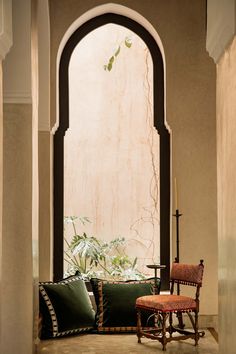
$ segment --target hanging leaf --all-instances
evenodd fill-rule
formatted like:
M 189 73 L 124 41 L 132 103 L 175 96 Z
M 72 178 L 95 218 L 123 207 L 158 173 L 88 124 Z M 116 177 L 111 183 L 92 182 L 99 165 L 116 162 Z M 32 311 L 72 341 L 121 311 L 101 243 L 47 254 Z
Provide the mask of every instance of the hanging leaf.
M 108 70 L 110 72 L 112 70 L 113 64 L 115 60 L 115 59 L 119 54 L 121 49 L 121 45 L 119 45 L 117 49 L 113 55 L 113 56 L 110 57 L 108 64 L 103 66 L 105 71 Z M 127 48 L 130 48 L 132 45 L 131 39 L 128 37 L 126 37 L 124 41 L 121 42 L 124 43 Z
M 135 257 L 135 258 L 132 265 L 132 269 L 134 269 L 137 263 L 137 257 Z
M 116 58 L 120 52 L 120 45 L 117 50 L 114 55 L 115 55 Z
M 126 47 L 130 48 L 132 45 L 131 39 L 127 37 L 126 36 L 125 43 Z

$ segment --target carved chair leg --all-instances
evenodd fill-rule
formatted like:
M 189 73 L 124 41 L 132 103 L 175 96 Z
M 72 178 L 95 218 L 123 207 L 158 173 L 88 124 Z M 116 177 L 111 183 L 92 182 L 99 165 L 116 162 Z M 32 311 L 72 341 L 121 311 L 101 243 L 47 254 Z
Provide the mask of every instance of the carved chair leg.
M 184 329 L 185 325 L 183 321 L 183 316 L 181 312 L 177 312 L 178 323 L 178 327 L 181 329 Z
M 166 322 L 168 315 L 165 313 L 163 313 L 162 316 L 162 339 L 163 351 L 166 351 L 167 340 L 166 333 Z
M 170 337 L 172 337 L 173 329 L 173 317 L 171 312 L 170 311 L 169 318 L 169 329 Z
M 141 343 L 141 312 L 138 308 L 137 310 L 137 331 L 138 343 Z
M 198 326 L 198 313 L 199 312 L 195 311 L 195 324 L 194 328 L 195 332 L 195 346 L 199 345 L 198 344 L 199 337 Z

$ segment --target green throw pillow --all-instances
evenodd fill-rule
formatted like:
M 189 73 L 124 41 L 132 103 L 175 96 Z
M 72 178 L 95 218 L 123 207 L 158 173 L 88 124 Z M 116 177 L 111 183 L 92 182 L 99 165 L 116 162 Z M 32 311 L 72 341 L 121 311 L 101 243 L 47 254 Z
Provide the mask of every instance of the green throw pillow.
M 87 332 L 94 328 L 95 315 L 84 281 L 77 276 L 73 276 L 58 282 L 39 283 L 40 303 L 40 312 L 42 316 L 42 325 L 41 338 L 53 338 L 81 332 Z
M 99 333 L 128 332 L 135 332 L 137 324 L 137 316 L 135 307 L 136 299 L 141 296 L 148 295 L 153 295 L 154 279 L 149 279 L 137 281 L 109 281 L 92 278 L 90 281 L 92 285 L 94 295 L 97 307 L 96 322 L 97 329 Z M 144 326 L 153 327 L 154 323 L 153 318 L 148 321 L 148 314 L 142 316 L 142 325 Z M 160 282 L 158 278 L 158 283 L 160 288 Z

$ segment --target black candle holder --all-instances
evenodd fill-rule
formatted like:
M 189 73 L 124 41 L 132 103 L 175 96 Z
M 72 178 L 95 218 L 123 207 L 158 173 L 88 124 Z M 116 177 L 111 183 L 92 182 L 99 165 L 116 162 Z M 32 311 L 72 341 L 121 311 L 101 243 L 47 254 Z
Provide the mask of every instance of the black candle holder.
M 180 258 L 179 255 L 180 254 L 179 249 L 179 219 L 182 215 L 177 208 L 176 211 L 173 215 L 176 219 L 176 253 L 175 262 L 178 263 L 179 263 Z M 184 329 L 185 326 L 183 322 L 182 314 L 179 312 L 177 312 L 177 316 L 179 324 L 179 328 Z M 177 285 L 177 295 L 180 295 L 180 286 L 178 282 Z
M 176 218 L 176 253 L 175 262 L 178 263 L 179 263 L 179 257 L 180 259 L 179 254 L 179 218 L 184 214 L 179 213 L 179 211 L 177 208 L 175 214 L 172 215 Z

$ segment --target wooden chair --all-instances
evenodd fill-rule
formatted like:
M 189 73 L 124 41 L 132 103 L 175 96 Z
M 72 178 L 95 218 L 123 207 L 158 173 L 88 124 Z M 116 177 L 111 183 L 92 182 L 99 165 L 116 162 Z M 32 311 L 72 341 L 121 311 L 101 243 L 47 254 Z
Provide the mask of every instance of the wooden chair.
M 161 343 L 165 352 L 167 343 L 174 340 L 184 340 L 190 338 L 195 339 L 195 345 L 198 344 L 199 337 L 202 337 L 206 333 L 198 331 L 198 324 L 199 302 L 200 288 L 202 285 L 203 270 L 204 270 L 203 260 L 201 260 L 199 265 L 192 265 L 177 263 L 173 263 L 170 276 L 171 286 L 170 295 L 152 295 L 139 297 L 136 301 L 137 319 L 137 329 L 138 343 L 141 343 L 141 336 L 157 340 Z M 141 315 L 142 311 L 150 312 L 154 314 L 156 318 L 157 326 L 146 330 L 141 327 Z M 191 297 L 179 295 L 174 295 L 174 286 L 176 283 L 178 288 L 180 284 L 188 285 L 196 287 L 195 297 Z M 190 319 L 194 331 L 187 330 L 183 328 L 185 326 L 173 325 L 173 314 L 177 314 L 177 318 L 182 318 L 182 313 L 186 313 Z M 177 331 L 177 335 L 173 334 Z

